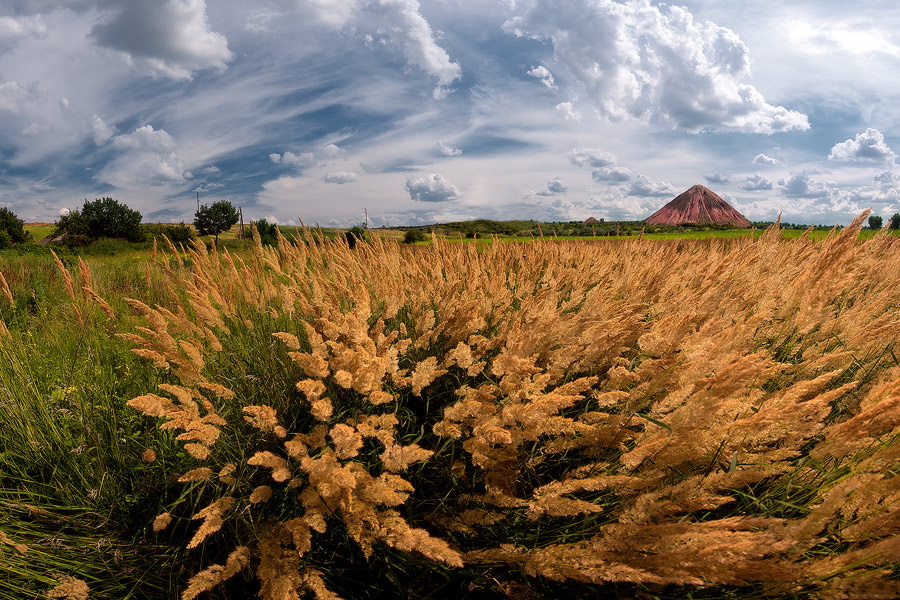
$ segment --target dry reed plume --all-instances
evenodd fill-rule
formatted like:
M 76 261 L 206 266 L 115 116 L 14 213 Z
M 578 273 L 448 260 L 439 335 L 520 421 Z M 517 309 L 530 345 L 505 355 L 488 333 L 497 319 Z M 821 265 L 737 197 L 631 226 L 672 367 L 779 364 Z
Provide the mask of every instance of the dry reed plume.
M 453 244 L 436 240 L 427 248 L 405 248 L 376 239 L 353 250 L 305 231 L 309 244 L 259 245 L 249 262 L 196 245 L 177 260 L 191 265 L 191 278 L 181 281 L 169 270 L 176 310 L 130 302 L 148 323 L 127 337 L 140 355 L 180 380 L 128 403 L 173 430 L 199 464 L 180 481 L 216 490 L 216 499 L 190 517 L 200 523 L 187 547 L 198 546 L 246 510 L 258 515 L 256 538 L 242 539 L 224 565 L 213 565 L 192 578 L 183 598 L 193 598 L 246 568 L 254 569 L 262 598 L 332 597 L 316 564 L 306 561 L 315 536 L 338 526 L 370 557 L 380 543 L 455 567 L 517 565 L 532 577 L 590 583 L 627 582 L 651 585 L 759 585 L 766 596 L 808 589 L 823 598 L 900 597 L 900 486 L 895 475 L 900 456 L 900 368 L 895 347 L 900 308 L 900 243 L 883 233 L 864 243 L 855 242 L 864 215 L 818 244 L 805 238 L 785 243 L 776 228 L 755 240 L 661 243 L 636 239 L 620 243 Z M 231 330 L 287 315 L 297 328 L 273 335 L 294 362 L 300 396 L 288 409 L 307 417 L 287 420 L 273 406 L 250 404 L 206 375 Z M 419 494 L 407 473 L 414 465 L 431 464 L 447 480 L 435 483 L 447 499 L 413 526 L 401 507 Z M 487 534 L 524 521 L 566 533 L 541 543 L 499 542 Z M 764 507 L 765 492 L 788 484 L 805 498 L 777 511 Z M 217 452 L 221 439 L 243 428 L 254 442 L 237 464 L 232 452 Z M 412 413 L 427 426 L 415 442 L 403 437 Z M 161 530 L 172 517 L 166 512 L 153 527 Z

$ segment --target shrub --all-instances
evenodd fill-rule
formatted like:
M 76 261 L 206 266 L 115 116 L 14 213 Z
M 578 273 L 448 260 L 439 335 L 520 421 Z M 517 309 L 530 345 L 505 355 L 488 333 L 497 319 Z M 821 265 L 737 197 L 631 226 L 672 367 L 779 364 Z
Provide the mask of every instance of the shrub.
M 204 205 L 195 213 L 194 225 L 200 235 L 213 235 L 217 243 L 219 233 L 227 231 L 238 222 L 239 218 L 238 210 L 234 207 L 230 201 L 222 200 L 214 203 L 210 206 Z
M 5 233 L 8 238 L 8 245 L 24 243 L 31 241 L 31 234 L 24 229 L 24 222 L 15 215 L 12 211 L 3 206 L 0 210 L 0 232 Z
M 196 232 L 189 226 L 182 222 L 178 224 L 151 223 L 143 224 L 142 228 L 146 237 L 152 238 L 160 238 L 164 236 L 174 243 L 188 243 L 196 238 Z
M 272 246 L 276 246 L 278 237 L 278 225 L 263 219 L 256 221 L 251 221 L 251 226 L 255 227 L 260 237 L 262 245 Z
M 133 242 L 143 241 L 143 230 L 140 226 L 142 218 L 141 213 L 109 197 L 105 197 L 91 201 L 85 200 L 83 208 L 72 210 L 66 215 L 60 217 L 52 234 L 54 236 L 65 235 L 68 242 L 77 244 L 82 240 L 92 241 L 101 238 L 114 238 L 123 239 Z
M 889 224 L 890 229 L 895 230 L 900 229 L 900 213 L 895 213 L 891 218 Z
M 407 244 L 412 244 L 425 241 L 426 237 L 424 232 L 420 229 L 410 229 L 405 232 L 403 242 Z
M 358 241 L 366 242 L 366 230 L 359 226 L 354 226 L 345 232 L 345 237 L 348 245 L 351 249 L 355 248 Z

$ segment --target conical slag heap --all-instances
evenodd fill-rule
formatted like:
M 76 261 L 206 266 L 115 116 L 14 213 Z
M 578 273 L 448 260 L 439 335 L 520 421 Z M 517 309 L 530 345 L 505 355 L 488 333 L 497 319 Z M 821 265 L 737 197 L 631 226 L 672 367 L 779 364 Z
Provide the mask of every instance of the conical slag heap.
M 679 195 L 645 220 L 646 225 L 668 225 L 699 224 L 728 225 L 739 227 L 751 227 L 751 222 L 715 193 L 704 186 L 697 184 Z

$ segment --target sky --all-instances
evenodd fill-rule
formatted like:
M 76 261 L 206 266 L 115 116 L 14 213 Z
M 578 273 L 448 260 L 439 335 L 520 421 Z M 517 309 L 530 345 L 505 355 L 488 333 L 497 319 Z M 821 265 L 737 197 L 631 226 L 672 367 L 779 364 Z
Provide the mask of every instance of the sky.
M 4 0 L 0 5 L 0 203 L 26 221 L 51 222 L 90 199 L 110 196 L 142 212 L 145 222 L 191 222 L 198 205 L 225 199 L 242 208 L 245 220 L 265 218 L 282 224 L 398 226 L 471 219 L 642 220 L 693 184 L 706 184 L 751 220 L 829 225 L 848 223 L 867 207 L 887 220 L 900 206 L 900 4 L 893 0 L 852 3 L 833 0 L 696 0 L 671 4 L 641 0 L 172 0 Z

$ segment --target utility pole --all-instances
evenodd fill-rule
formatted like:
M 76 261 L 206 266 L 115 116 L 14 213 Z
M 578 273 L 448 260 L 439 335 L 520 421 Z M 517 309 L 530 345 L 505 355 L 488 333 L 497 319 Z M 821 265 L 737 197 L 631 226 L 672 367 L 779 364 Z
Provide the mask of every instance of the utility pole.
M 244 239 L 244 225 L 242 211 L 242 207 L 239 206 L 240 222 L 240 239 Z
M 365 229 L 368 229 L 368 223 L 367 212 L 367 208 L 364 208 L 365 222 Z
M 199 192 L 198 190 L 196 194 L 197 202 L 197 211 L 198 213 L 200 209 Z

